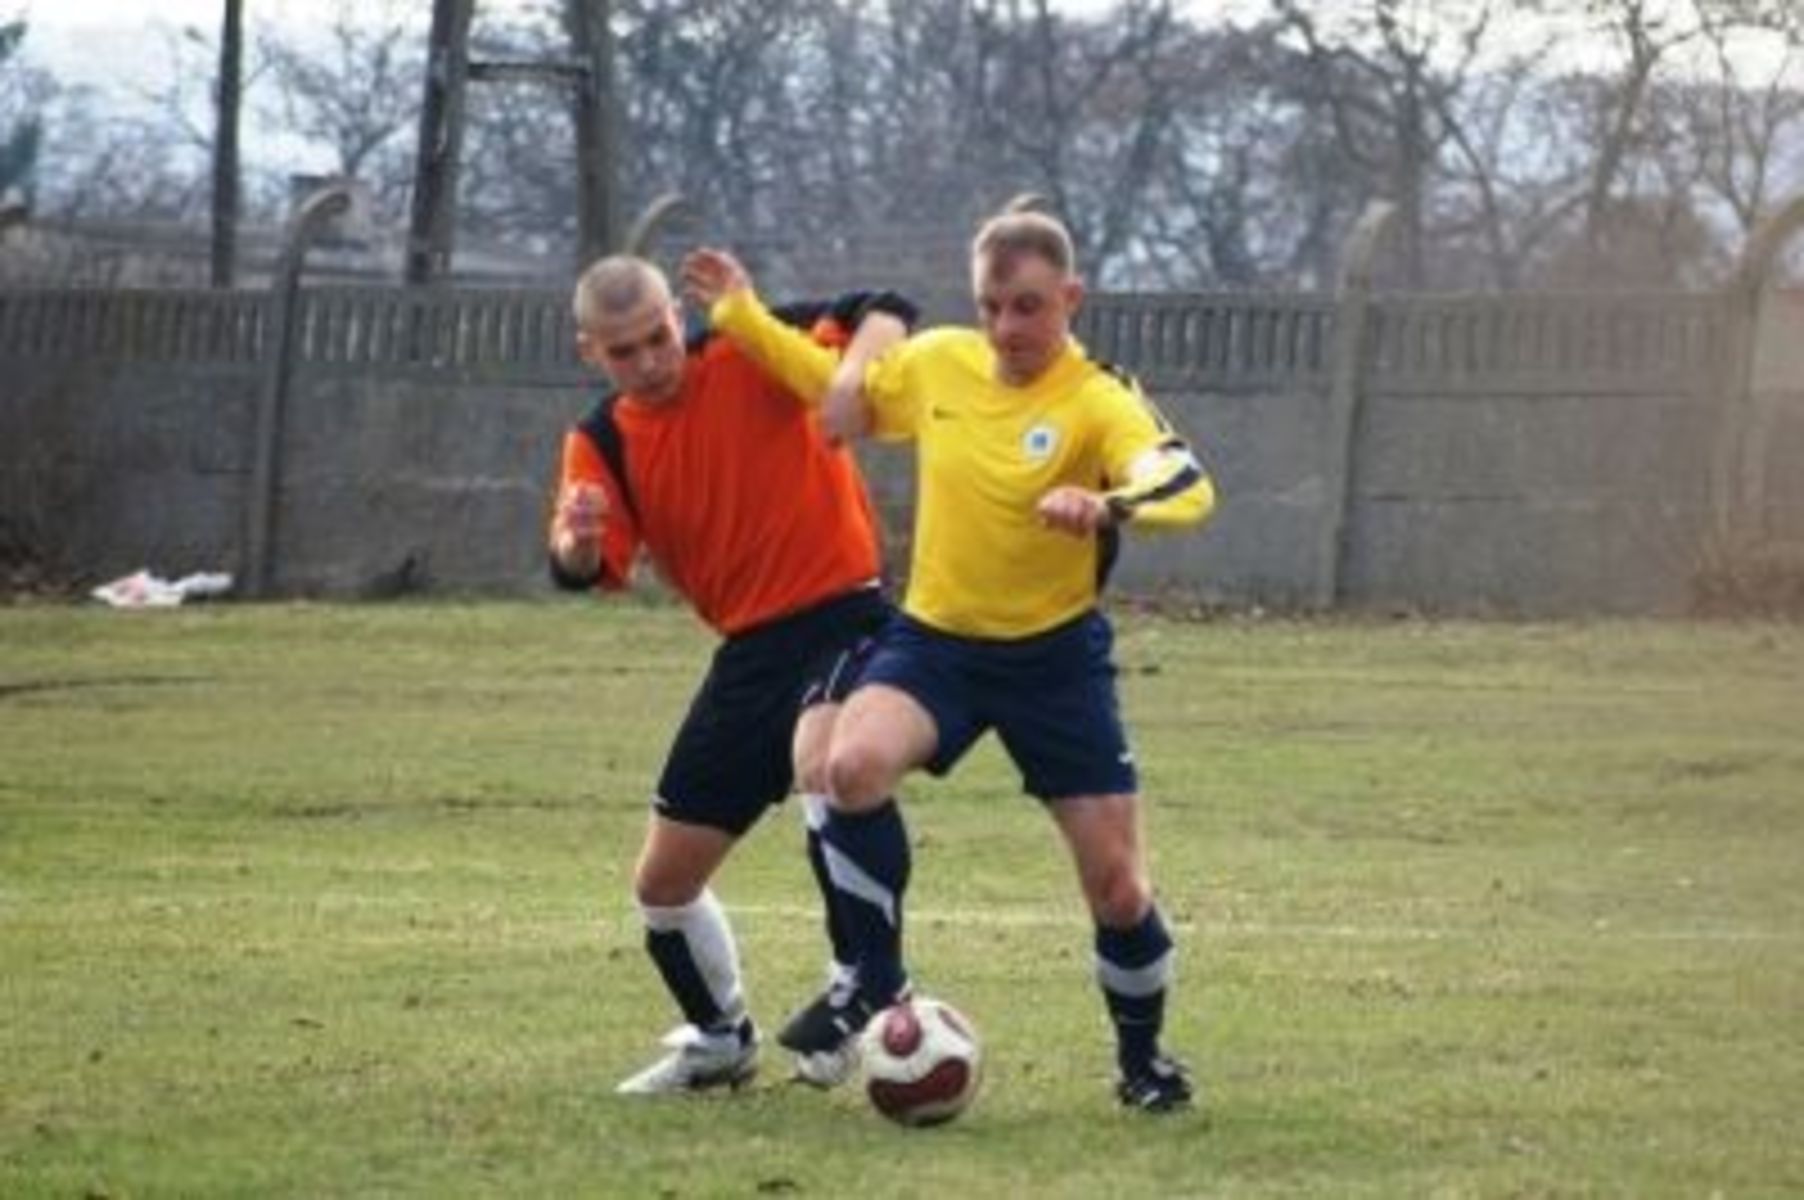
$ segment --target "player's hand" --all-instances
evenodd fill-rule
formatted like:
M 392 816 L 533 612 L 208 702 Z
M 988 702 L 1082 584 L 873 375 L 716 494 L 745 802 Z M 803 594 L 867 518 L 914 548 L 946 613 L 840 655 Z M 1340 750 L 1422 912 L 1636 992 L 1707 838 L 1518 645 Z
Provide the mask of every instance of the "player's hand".
M 606 491 L 595 483 L 575 483 L 564 490 L 557 505 L 552 550 L 565 568 L 575 574 L 590 574 L 599 568 L 609 506 Z
M 1036 506 L 1036 513 L 1042 525 L 1078 537 L 1089 536 L 1110 524 L 1111 518 L 1105 499 L 1100 493 L 1072 485 L 1065 485 L 1054 489 L 1041 497 Z
M 838 444 L 853 441 L 864 434 L 869 424 L 863 387 L 864 367 L 863 362 L 847 359 L 837 366 L 822 400 L 820 415 L 821 426 L 831 442 Z
M 738 260 L 727 251 L 703 246 L 687 255 L 681 264 L 680 275 L 683 290 L 687 298 L 704 313 L 726 295 L 752 287 L 749 274 Z
M 837 443 L 852 441 L 868 432 L 871 420 L 863 384 L 869 364 L 906 339 L 909 333 L 909 325 L 896 315 L 882 311 L 870 311 L 863 316 L 852 336 L 822 398 L 820 423 L 830 439 Z
M 565 489 L 560 501 L 557 515 L 560 526 L 578 538 L 599 540 L 604 532 L 609 506 L 606 491 L 596 483 L 578 482 Z

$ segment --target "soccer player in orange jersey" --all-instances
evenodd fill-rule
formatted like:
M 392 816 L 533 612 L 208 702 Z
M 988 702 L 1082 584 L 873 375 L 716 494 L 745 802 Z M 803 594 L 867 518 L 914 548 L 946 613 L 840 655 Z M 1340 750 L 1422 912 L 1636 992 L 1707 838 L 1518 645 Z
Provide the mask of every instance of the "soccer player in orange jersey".
M 618 255 L 598 261 L 582 275 L 573 294 L 579 352 L 616 390 L 566 435 L 549 542 L 553 578 L 564 587 L 612 590 L 626 586 L 639 551 L 722 639 L 664 764 L 634 876 L 635 897 L 645 925 L 647 951 L 686 1021 L 668 1038 L 669 1052 L 618 1086 L 623 1094 L 662 1094 L 744 1083 L 757 1068 L 758 1036 L 748 1012 L 732 930 L 709 881 L 742 835 L 799 782 L 808 822 L 810 857 L 825 903 L 831 898 L 818 830 L 825 814 L 823 777 L 828 733 L 861 651 L 890 613 L 879 587 L 879 535 L 863 482 L 851 455 L 823 434 L 814 411 L 726 340 L 705 334 L 689 339 L 663 272 L 645 260 Z M 842 346 L 848 371 L 905 335 L 914 311 L 898 296 L 853 294 L 830 304 L 794 307 L 784 314 L 825 344 Z M 827 921 L 843 986 L 850 986 L 851 956 L 829 906 Z

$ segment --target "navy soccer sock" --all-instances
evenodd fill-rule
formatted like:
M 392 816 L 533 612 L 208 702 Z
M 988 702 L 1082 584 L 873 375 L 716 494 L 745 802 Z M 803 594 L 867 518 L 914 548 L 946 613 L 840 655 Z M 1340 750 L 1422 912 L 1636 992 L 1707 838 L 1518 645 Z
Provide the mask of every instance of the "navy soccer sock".
M 873 1005 L 885 1005 L 902 992 L 906 981 L 901 949 L 903 902 L 911 867 L 911 853 L 901 811 L 892 799 L 872 811 L 854 815 L 831 809 L 821 829 L 823 856 L 847 936 L 854 947 L 860 993 Z
M 1116 1034 L 1118 1063 L 1124 1074 L 1131 1075 L 1145 1068 L 1158 1053 L 1166 996 L 1176 950 L 1156 906 L 1137 924 L 1127 929 L 1096 928 L 1095 945 L 1097 975 Z
M 833 961 L 833 982 L 836 987 L 848 983 L 854 976 L 858 948 L 850 928 L 844 905 L 831 879 L 822 831 L 829 811 L 826 799 L 813 793 L 801 796 L 805 820 L 807 857 L 822 900 L 825 924 Z

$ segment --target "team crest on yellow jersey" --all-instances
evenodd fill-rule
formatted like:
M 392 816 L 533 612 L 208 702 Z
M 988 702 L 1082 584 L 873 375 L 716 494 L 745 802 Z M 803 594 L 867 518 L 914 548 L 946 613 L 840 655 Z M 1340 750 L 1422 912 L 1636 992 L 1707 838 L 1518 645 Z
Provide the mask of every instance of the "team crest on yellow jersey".
M 1028 459 L 1037 462 L 1045 461 L 1052 455 L 1057 446 L 1059 439 L 1059 432 L 1054 426 L 1042 423 L 1030 427 L 1022 437 L 1022 448 Z

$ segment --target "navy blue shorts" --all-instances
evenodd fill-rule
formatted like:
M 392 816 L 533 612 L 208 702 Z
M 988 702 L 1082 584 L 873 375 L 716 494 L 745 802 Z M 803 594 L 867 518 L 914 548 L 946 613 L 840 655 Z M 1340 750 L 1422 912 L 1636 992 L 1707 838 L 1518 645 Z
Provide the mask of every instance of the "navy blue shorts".
M 863 672 L 859 684 L 883 683 L 905 692 L 925 708 L 935 723 L 939 741 L 926 769 L 943 776 L 988 729 L 994 729 L 1022 775 L 1024 790 L 1043 801 L 1083 795 L 1134 793 L 1138 779 L 1120 716 L 1112 659 L 1113 628 L 1100 612 L 1094 611 L 1049 631 L 1018 640 L 973 639 L 940 632 L 902 615 L 891 620 Z
M 805 705 L 845 697 L 876 637 L 893 611 L 879 590 L 870 587 L 729 637 L 720 644 L 670 750 L 653 801 L 660 814 L 677 821 L 714 827 L 739 836 L 748 830 L 768 807 L 785 799 L 793 784 L 792 743 L 797 718 Z

